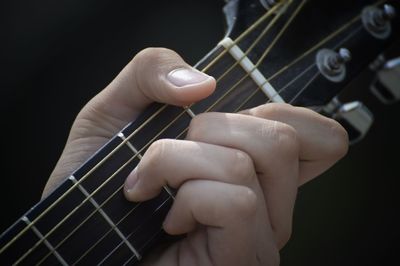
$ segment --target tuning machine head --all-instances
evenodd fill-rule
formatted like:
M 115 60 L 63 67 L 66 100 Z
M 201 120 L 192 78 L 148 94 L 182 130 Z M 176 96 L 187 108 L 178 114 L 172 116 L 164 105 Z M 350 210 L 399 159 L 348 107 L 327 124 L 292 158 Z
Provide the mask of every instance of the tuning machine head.
M 364 27 L 371 35 L 378 39 L 385 39 L 389 37 L 391 33 L 391 26 L 390 22 L 396 15 L 396 11 L 394 7 L 388 4 L 386 4 L 381 8 L 374 6 L 368 6 L 363 9 L 361 16 Z
M 400 57 L 385 61 L 384 57 L 380 55 L 371 66 L 372 69 L 377 71 L 376 77 L 371 86 L 371 92 L 381 101 L 386 104 L 390 104 L 395 102 L 400 99 Z
M 360 101 L 355 101 L 347 103 L 341 103 L 336 96 L 330 103 L 323 108 L 323 112 L 340 123 L 347 131 L 349 136 L 350 144 L 356 143 L 365 137 L 371 126 L 374 120 L 373 115 L 369 109 Z
M 351 54 L 349 50 L 345 48 L 340 48 L 338 52 L 334 51 L 335 50 L 327 49 L 323 48 L 318 51 L 316 55 L 316 64 L 320 72 L 324 77 L 333 82 L 340 82 L 344 80 L 346 75 L 346 66 L 345 64 L 351 60 Z

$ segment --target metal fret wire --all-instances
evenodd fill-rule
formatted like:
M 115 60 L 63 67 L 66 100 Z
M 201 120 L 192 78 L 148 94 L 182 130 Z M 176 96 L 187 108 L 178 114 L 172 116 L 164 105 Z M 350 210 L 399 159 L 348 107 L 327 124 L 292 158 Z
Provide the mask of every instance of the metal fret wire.
M 354 19 L 344 26 L 334 33 L 336 33 L 337 34 L 332 34 L 309 50 L 290 64 L 286 66 L 281 69 L 271 77 L 268 79 L 270 80 L 274 78 L 282 72 L 300 60 L 319 46 L 323 43 L 327 41 L 328 39 L 332 38 L 336 35 L 341 31 L 348 27 L 351 24 L 359 18 L 359 16 L 354 18 Z M 256 65 L 254 68 L 256 68 L 259 64 L 264 58 L 262 58 Z M 226 73 L 230 71 L 233 67 L 230 68 L 230 69 L 223 74 L 225 76 Z M 248 54 L 249 50 L 248 50 L 243 57 L 243 58 Z M 230 48 L 225 48 L 227 49 L 223 52 L 229 51 Z M 283 89 L 280 89 L 277 93 L 279 94 Z M 250 97 L 246 100 L 246 102 L 252 98 Z M 381 2 L 386 2 L 381 0 L 378 4 Z M 232 46 L 236 44 L 236 40 Z M 112 197 L 119 189 L 117 191 L 113 193 Z M 206 67 L 210 67 L 211 64 L 210 64 Z M 102 205 L 102 207 L 104 203 L 107 203 L 105 201 Z M 240 79 L 239 83 L 242 81 Z M 253 44 L 251 48 L 254 46 Z M 253 96 L 254 94 L 253 92 L 253 95 L 250 96 Z M 220 97 L 219 102 L 221 99 Z M 131 136 L 127 137 L 130 138 Z M 119 148 L 118 146 L 116 149 Z M 244 104 L 240 105 L 243 106 L 243 105 Z M 248 76 L 249 72 L 247 75 Z M 236 88 L 236 83 L 235 86 Z M 224 96 L 226 95 L 225 93 Z
M 59 198 L 54 202 L 25 228 L 0 250 L 0 254 L 4 251 L 20 237 L 29 229 L 61 200 L 90 175 L 94 171 L 106 161 L 110 157 L 118 150 L 124 145 L 140 130 L 147 124 L 157 115 L 164 109 L 169 105 L 165 104 L 158 111 L 149 118 L 139 127 L 132 133 L 112 151 L 96 165 L 70 188 Z M 214 64 L 225 54 L 229 51 L 229 49 L 235 45 L 255 29 L 259 25 L 263 22 L 269 17 L 279 8 L 288 2 L 292 2 L 294 0 L 283 0 L 271 9 L 264 15 L 257 20 L 254 24 L 245 31 L 235 40 L 233 44 L 224 51 L 216 58 L 205 67 L 202 71 L 205 71 Z
M 119 242 L 121 243 L 118 245 L 108 254 L 106 256 L 99 264 L 101 264 L 116 251 L 117 251 L 120 246 L 122 246 L 123 242 Z M 163 207 L 163 205 L 167 203 L 171 198 L 169 198 L 165 200 L 157 209 L 153 211 L 153 214 L 157 212 L 157 211 Z M 128 235 L 127 234 L 127 239 L 128 239 L 132 236 L 140 229 L 143 224 L 140 226 L 135 230 Z M 133 256 L 130 257 L 128 261 L 135 257 L 133 253 Z M 147 243 L 152 240 L 150 239 L 144 244 L 148 244 Z M 160 229 L 162 229 L 161 227 Z

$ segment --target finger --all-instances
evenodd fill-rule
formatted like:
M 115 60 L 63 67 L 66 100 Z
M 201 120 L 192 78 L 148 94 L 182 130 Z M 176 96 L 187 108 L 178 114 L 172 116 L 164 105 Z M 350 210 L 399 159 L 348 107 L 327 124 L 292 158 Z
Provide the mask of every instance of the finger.
M 107 121 L 114 126 L 120 128 L 133 120 L 146 106 L 155 101 L 180 106 L 184 106 L 204 98 L 211 94 L 215 87 L 215 80 L 211 77 L 194 69 L 185 62 L 181 57 L 171 50 L 160 48 L 148 48 L 137 54 L 132 60 L 106 88 L 97 95 L 83 108 L 78 117 L 86 120 L 101 119 L 103 124 Z
M 251 186 L 253 182 L 257 182 L 257 180 L 253 162 L 249 155 L 242 151 L 211 144 L 182 140 L 175 140 L 163 139 L 153 143 L 145 153 L 138 166 L 128 177 L 125 183 L 125 193 L 127 198 L 132 201 L 145 201 L 157 195 L 163 186 L 167 185 L 174 188 L 179 188 L 185 181 L 196 179 L 205 179 L 241 185 Z
M 229 147 L 236 149 L 241 150 L 250 155 L 254 162 L 265 197 L 266 204 L 268 207 L 272 225 L 276 234 L 277 241 L 280 246 L 287 242 L 290 236 L 292 223 L 292 216 L 298 185 L 298 142 L 296 132 L 291 126 L 275 121 L 271 121 L 255 117 L 238 114 L 210 113 L 206 113 L 195 117 L 191 122 L 186 139 Z
M 334 120 L 321 115 L 309 109 L 300 107 L 296 107 L 286 104 L 277 104 L 273 103 L 260 106 L 241 112 L 241 113 L 263 118 L 282 122 L 292 126 L 296 131 L 299 139 L 300 151 L 300 185 L 312 179 L 326 170 L 334 164 L 338 160 L 345 155 L 348 149 L 348 136 L 346 131 L 339 123 Z
M 278 253 L 274 241 L 270 225 L 267 219 L 259 219 L 263 212 L 259 208 L 258 198 L 255 192 L 249 187 L 204 180 L 187 181 L 180 189 L 178 193 L 175 201 L 164 223 L 164 229 L 171 234 L 182 234 L 192 232 L 199 225 L 207 226 L 207 244 L 201 245 L 206 248 L 211 260 L 217 265 L 260 265 L 266 258 L 278 260 Z M 202 251 L 196 250 L 197 254 Z M 256 261 L 257 257 L 261 261 Z

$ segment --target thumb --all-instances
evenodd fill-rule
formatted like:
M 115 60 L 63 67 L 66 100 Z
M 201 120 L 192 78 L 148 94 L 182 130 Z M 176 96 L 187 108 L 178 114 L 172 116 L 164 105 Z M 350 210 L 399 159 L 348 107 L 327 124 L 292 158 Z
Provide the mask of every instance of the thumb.
M 132 60 L 108 86 L 91 100 L 82 110 L 78 116 L 78 120 L 81 118 L 92 121 L 100 117 L 104 124 L 104 118 L 108 118 L 114 126 L 119 127 L 118 130 L 132 120 L 147 106 L 153 101 L 180 106 L 185 106 L 209 96 L 215 90 L 215 79 L 191 67 L 176 53 L 170 50 L 163 48 L 148 48 L 137 54 Z
M 152 102 L 156 101 L 173 105 L 184 106 L 207 97 L 214 91 L 216 82 L 213 78 L 191 67 L 177 54 L 171 50 L 160 48 L 149 48 L 138 53 L 110 84 L 85 105 L 75 120 L 62 155 L 57 164 L 47 184 L 43 195 L 47 195 L 62 179 L 75 169 L 109 139 L 130 122 L 134 120 L 138 114 Z

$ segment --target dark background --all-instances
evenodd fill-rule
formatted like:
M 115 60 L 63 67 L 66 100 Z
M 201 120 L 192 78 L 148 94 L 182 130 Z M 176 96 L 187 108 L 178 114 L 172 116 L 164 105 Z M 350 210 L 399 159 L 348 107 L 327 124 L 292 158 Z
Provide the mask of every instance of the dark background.
M 4 230 L 40 199 L 41 191 L 61 152 L 71 124 L 76 114 L 88 100 L 108 84 L 139 50 L 151 46 L 163 46 L 177 51 L 189 63 L 194 64 L 222 38 L 224 30 L 221 0 L 181 1 L 144 1 L 110 0 L 43 0 L 31 1 L 13 0 L 0 3 L 0 80 L 2 96 L 1 113 L 1 146 L 2 150 L 0 192 L 1 223 L 0 231 Z M 348 155 L 338 164 L 322 176 L 300 189 L 295 214 L 292 239 L 282 252 L 282 265 L 392 265 L 388 262 L 396 256 L 400 234 L 398 213 L 399 209 L 399 163 L 400 133 L 399 124 L 400 104 L 384 106 L 369 94 L 368 89 L 371 76 L 365 73 L 351 86 L 344 97 L 351 99 L 363 99 L 374 112 L 376 121 L 365 140 L 351 148 Z

